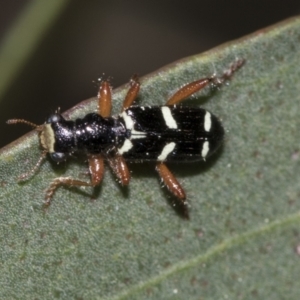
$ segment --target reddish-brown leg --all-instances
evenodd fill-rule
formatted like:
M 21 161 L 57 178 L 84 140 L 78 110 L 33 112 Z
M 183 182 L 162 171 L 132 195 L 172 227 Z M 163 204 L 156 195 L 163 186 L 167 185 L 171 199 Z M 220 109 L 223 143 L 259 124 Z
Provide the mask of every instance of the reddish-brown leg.
M 172 194 L 179 199 L 184 203 L 186 198 L 185 192 L 175 177 L 172 173 L 164 163 L 158 163 L 156 167 L 156 170 L 161 178 L 163 182 L 167 187 Z
M 122 111 L 126 109 L 132 105 L 132 104 L 135 100 L 138 94 L 140 88 L 140 84 L 138 80 L 138 77 L 139 76 L 135 75 L 131 78 L 130 83 L 130 87 L 124 100 L 123 104 Z
M 109 165 L 111 168 L 113 172 L 119 180 L 120 182 L 123 186 L 128 185 L 131 178 L 130 173 L 125 160 L 122 156 L 118 155 L 115 155 L 115 156 L 108 158 Z
M 173 105 L 178 103 L 190 96 L 196 92 L 199 91 L 205 87 L 210 83 L 214 85 L 218 86 L 222 85 L 225 81 L 229 80 L 238 69 L 242 67 L 246 60 L 242 59 L 238 59 L 230 65 L 228 69 L 223 72 L 222 76 L 218 77 L 213 76 L 211 77 L 203 78 L 185 85 L 172 95 L 168 100 L 166 104 L 167 105 Z
M 87 182 L 71 178 L 72 177 L 59 177 L 55 179 L 54 179 L 46 191 L 45 199 L 45 203 L 46 205 L 50 205 L 52 196 L 58 188 L 59 187 L 63 185 L 68 186 L 92 186 L 92 184 L 91 182 Z
M 96 154 L 98 155 L 88 155 L 89 169 L 90 174 L 91 178 L 91 185 L 94 186 L 95 186 L 100 184 L 103 178 L 104 172 L 104 159 L 102 155 L 100 154 Z
M 105 118 L 105 117 L 109 117 L 111 113 L 112 102 L 111 97 L 111 87 L 109 82 L 107 81 L 102 81 L 99 89 L 98 96 L 98 111 L 101 116 Z
M 170 97 L 166 103 L 166 105 L 173 105 L 178 103 L 190 96 L 196 92 L 202 89 L 208 85 L 211 81 L 211 79 L 209 78 L 202 78 L 202 79 L 195 81 L 185 85 L 176 92 Z
M 46 192 L 45 201 L 45 205 L 50 205 L 52 196 L 59 187 L 63 185 L 68 186 L 94 186 L 98 185 L 101 181 L 103 177 L 104 171 L 104 164 L 103 157 L 100 155 L 91 155 L 88 157 L 89 165 L 89 170 L 91 174 L 91 182 L 87 182 L 69 177 L 59 177 L 54 180 L 50 185 Z

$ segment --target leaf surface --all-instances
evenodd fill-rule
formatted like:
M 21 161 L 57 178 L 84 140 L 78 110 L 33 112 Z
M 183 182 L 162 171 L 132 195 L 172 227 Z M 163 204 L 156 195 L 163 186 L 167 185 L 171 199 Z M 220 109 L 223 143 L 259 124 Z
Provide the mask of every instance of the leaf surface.
M 246 58 L 246 65 L 237 72 L 229 84 L 219 89 L 206 88 L 187 101 L 185 105 L 201 105 L 222 119 L 226 132 L 226 140 L 221 150 L 205 163 L 170 165 L 187 192 L 189 204 L 190 221 L 183 220 L 172 207 L 173 200 L 161 188 L 152 164 L 129 165 L 133 172 L 130 186 L 123 190 L 107 170 L 103 183 L 97 190 L 59 188 L 48 211 L 43 210 L 44 191 L 53 179 L 62 175 L 84 178 L 87 167 L 84 161 L 73 159 L 64 165 L 57 166 L 47 160 L 36 175 L 20 185 L 15 178 L 32 168 L 39 157 L 38 136 L 32 132 L 0 151 L 0 193 L 1 283 L 0 298 L 47 299 L 61 298 L 88 299 L 293 299 L 299 298 L 300 256 L 300 165 L 299 161 L 300 119 L 300 18 L 294 18 L 202 54 L 187 58 L 165 67 L 143 78 L 138 103 L 149 105 L 162 105 L 170 93 L 186 83 L 215 73 L 220 74 L 237 58 Z M 81 103 L 66 113 L 66 117 L 77 118 L 97 109 L 96 97 Z M 127 89 L 126 85 L 114 91 L 114 114 L 118 112 Z

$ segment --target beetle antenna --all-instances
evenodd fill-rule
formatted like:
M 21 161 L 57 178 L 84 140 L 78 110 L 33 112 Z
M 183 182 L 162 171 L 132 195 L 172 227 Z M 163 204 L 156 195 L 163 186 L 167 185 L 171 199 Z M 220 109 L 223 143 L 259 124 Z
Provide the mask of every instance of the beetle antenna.
M 13 124 L 22 123 L 30 126 L 34 128 L 38 131 L 42 131 L 44 127 L 44 125 L 38 125 L 29 121 L 22 119 L 8 119 L 6 123 L 10 125 Z
M 6 123 L 8 124 L 12 124 L 23 123 L 27 125 L 34 127 L 32 128 L 37 128 L 40 126 L 33 123 L 23 119 L 10 119 L 9 121 L 8 119 Z
M 39 159 L 35 165 L 32 169 L 25 173 L 24 173 L 18 177 L 19 182 L 20 181 L 23 181 L 27 179 L 33 175 L 39 168 L 43 162 L 46 157 L 47 152 L 48 151 L 44 150 L 41 155 Z

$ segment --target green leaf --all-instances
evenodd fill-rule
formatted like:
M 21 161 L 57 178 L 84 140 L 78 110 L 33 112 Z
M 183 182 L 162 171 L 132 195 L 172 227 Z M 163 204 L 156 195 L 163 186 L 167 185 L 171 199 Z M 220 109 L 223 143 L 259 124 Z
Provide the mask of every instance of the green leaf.
M 226 130 L 226 140 L 220 152 L 205 163 L 170 166 L 186 190 L 190 207 L 190 221 L 182 220 L 171 206 L 172 200 L 160 186 L 152 164 L 130 165 L 133 177 L 128 189 L 122 189 L 107 170 L 103 183 L 94 193 L 92 189 L 58 188 L 49 210 L 43 211 L 44 192 L 54 178 L 61 176 L 85 177 L 86 162 L 75 159 L 59 167 L 47 160 L 36 175 L 26 182 L 18 183 L 16 178 L 33 167 L 39 157 L 38 136 L 31 133 L 0 151 L 1 168 L 0 173 L 1 255 L 0 298 L 47 299 L 219 299 L 299 299 L 300 256 L 300 164 L 299 160 L 300 120 L 300 18 L 295 18 L 202 54 L 187 58 L 159 70 L 142 79 L 139 104 L 163 104 L 170 93 L 185 83 L 216 73 L 221 75 L 236 58 L 246 58 L 246 65 L 236 73 L 229 84 L 217 90 L 207 88 L 185 103 L 204 106 L 221 118 Z M 74 118 L 95 110 L 97 106 L 95 97 L 79 104 L 65 115 Z M 114 113 L 118 112 L 127 87 L 122 87 L 114 91 Z

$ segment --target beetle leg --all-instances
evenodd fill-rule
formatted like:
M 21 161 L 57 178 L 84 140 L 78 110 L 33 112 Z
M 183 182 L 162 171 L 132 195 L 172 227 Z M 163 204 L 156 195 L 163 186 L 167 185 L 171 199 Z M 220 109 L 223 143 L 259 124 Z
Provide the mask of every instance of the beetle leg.
M 222 76 L 218 77 L 212 77 L 212 83 L 217 86 L 219 86 L 221 85 L 228 80 L 230 80 L 234 73 L 244 65 L 246 61 L 245 59 L 238 59 L 232 63 L 229 67 L 228 69 L 223 72 Z
M 156 170 L 158 173 L 163 182 L 167 187 L 172 194 L 179 199 L 185 204 L 186 195 L 184 190 L 180 184 L 172 173 L 164 163 L 158 163 L 156 166 Z
M 103 178 L 104 172 L 104 159 L 102 155 L 100 154 L 95 155 L 89 154 L 91 155 L 88 155 L 89 168 L 89 172 L 91 176 L 91 185 L 94 186 L 99 185 L 101 182 Z
M 94 186 L 99 185 L 102 180 L 104 172 L 104 160 L 102 156 L 100 155 L 89 155 L 88 159 L 89 163 L 89 169 L 91 176 L 91 181 L 89 182 L 84 181 L 76 179 L 69 177 L 59 177 L 55 179 L 54 180 L 47 189 L 45 199 L 45 203 L 46 205 L 50 205 L 51 201 L 51 199 L 56 190 L 62 185 L 69 186 Z
M 138 77 L 136 74 L 131 78 L 130 83 L 130 87 L 124 100 L 122 110 L 123 111 L 132 105 L 136 98 L 138 94 L 140 88 L 140 84 L 139 82 Z
M 109 117 L 111 113 L 112 102 L 111 97 L 111 86 L 109 82 L 107 81 L 102 81 L 100 85 L 98 95 L 97 94 L 98 100 L 98 111 L 101 116 L 105 118 L 105 117 Z
M 196 92 L 202 89 L 208 85 L 211 81 L 211 79 L 209 78 L 203 78 L 185 85 L 182 87 L 171 96 L 166 103 L 166 105 L 173 105 L 178 103 L 182 101 Z
M 108 158 L 108 161 L 109 165 L 113 172 L 119 180 L 122 186 L 123 185 L 124 186 L 129 184 L 130 178 L 131 178 L 129 169 L 128 168 L 125 159 L 121 156 L 117 154 L 118 155 L 113 156 Z
M 186 201 L 185 202 L 186 196 L 184 190 L 175 177 L 172 173 L 164 163 L 157 163 L 156 170 L 159 173 L 160 177 L 165 185 L 166 185 L 168 189 L 176 198 L 180 200 L 180 205 L 176 207 L 176 211 L 185 219 L 189 219 L 189 213 Z
M 37 171 L 40 167 L 45 159 L 47 154 L 47 150 L 43 150 L 43 151 L 39 159 L 32 169 L 25 173 L 21 174 L 18 178 L 18 180 L 22 181 L 26 180 L 31 176 L 37 172 Z
M 242 67 L 245 62 L 245 60 L 243 59 L 239 59 L 232 63 L 228 69 L 224 71 L 222 76 L 218 77 L 214 76 L 200 79 L 185 85 L 182 87 L 171 96 L 166 103 L 166 105 L 174 105 L 182 101 L 193 94 L 199 91 L 205 87 L 210 83 L 214 85 L 218 86 L 222 85 L 225 81 L 229 80 L 238 69 Z
M 51 199 L 53 195 L 59 186 L 63 185 L 68 186 L 93 186 L 91 182 L 87 182 L 71 178 L 72 177 L 59 177 L 55 179 L 54 179 L 46 191 L 45 201 L 45 205 L 50 205 L 51 201 Z

